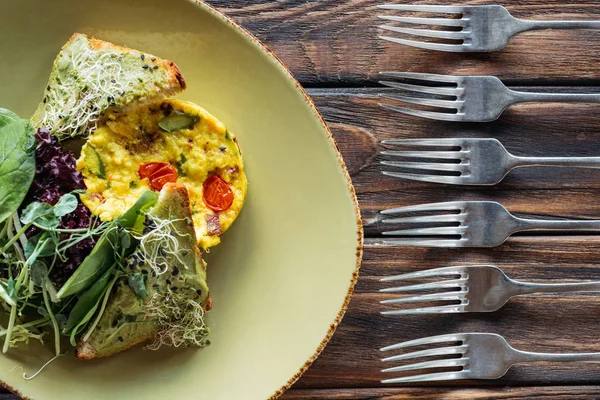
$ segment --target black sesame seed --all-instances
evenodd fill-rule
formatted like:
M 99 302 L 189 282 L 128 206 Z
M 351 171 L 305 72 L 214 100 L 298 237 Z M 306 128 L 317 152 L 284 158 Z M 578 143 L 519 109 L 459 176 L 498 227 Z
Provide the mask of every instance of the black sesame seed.
M 46 97 L 43 99 L 43 103 L 46 103 L 47 102 L 47 98 Z
M 171 281 L 167 279 L 166 282 L 168 285 L 171 285 Z
M 146 55 L 142 54 L 140 56 L 142 60 L 145 60 L 145 56 Z
M 141 273 L 147 275 L 148 273 L 149 272 L 145 269 L 144 269 L 140 272 L 143 272 Z
M 222 145 L 221 144 L 220 149 L 221 151 L 225 151 L 226 150 L 226 146 Z
M 156 57 L 152 57 L 151 60 L 152 62 L 156 61 Z
M 157 284 L 153 284 L 153 288 L 156 289 L 158 289 L 160 286 Z
M 120 336 L 118 338 L 119 342 L 124 342 L 124 338 Z
M 172 273 L 173 276 L 177 276 L 179 273 L 180 272 L 178 268 L 176 267 L 174 267 Z
M 145 64 L 141 67 L 144 69 L 148 69 L 149 68 L 148 64 Z
M 156 64 L 153 68 L 155 70 L 159 68 Z
M 200 296 L 202 295 L 202 292 L 199 288 L 197 291 L 196 289 L 196 294 Z
M 111 83 L 114 83 L 112 84 L 116 83 L 116 80 L 115 79 L 111 79 Z
M 51 88 L 50 85 L 48 85 L 47 88 L 48 92 Z
M 172 289 L 171 290 L 174 292 L 176 292 L 178 289 L 178 287 L 174 286 L 170 288 Z

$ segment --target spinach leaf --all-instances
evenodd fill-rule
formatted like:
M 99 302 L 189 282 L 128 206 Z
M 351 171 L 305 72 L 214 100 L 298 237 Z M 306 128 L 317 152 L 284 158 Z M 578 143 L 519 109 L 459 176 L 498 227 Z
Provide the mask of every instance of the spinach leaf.
M 54 214 L 60 218 L 72 212 L 76 209 L 78 205 L 78 201 L 75 195 L 69 193 L 62 196 L 59 200 L 54 206 Z
M 93 315 L 108 286 L 111 276 L 115 267 L 113 264 L 113 267 L 106 271 L 98 281 L 87 291 L 81 295 L 69 315 L 63 333 L 68 333 L 73 331 L 73 329 L 79 327 L 83 323 L 87 322 Z
M 4 221 L 18 209 L 25 197 L 33 180 L 35 172 L 35 146 L 34 129 L 27 120 L 14 119 L 14 115 L 3 110 L 0 114 L 0 222 Z
M 91 252 L 58 292 L 57 297 L 60 299 L 76 294 L 88 288 L 114 264 L 116 255 L 119 254 L 119 244 L 126 244 L 131 242 L 124 238 L 123 235 L 116 227 L 113 229 L 108 229 L 100 238 Z M 153 206 L 157 202 L 158 195 L 151 191 L 145 191 L 132 207 L 124 214 L 116 220 L 117 224 L 128 229 L 132 228 L 137 224 L 140 218 L 142 222 L 139 224 L 142 225 L 145 218 L 143 212 Z M 131 247 L 123 249 L 126 253 L 132 251 Z
M 16 121 L 20 120 L 20 119 L 17 114 L 9 110 L 2 108 L 0 108 L 0 128 L 9 124 Z
M 137 273 L 133 273 L 128 276 L 128 284 L 131 289 L 136 295 L 139 299 L 144 300 L 147 296 L 147 292 L 145 282 L 145 274 L 138 272 Z

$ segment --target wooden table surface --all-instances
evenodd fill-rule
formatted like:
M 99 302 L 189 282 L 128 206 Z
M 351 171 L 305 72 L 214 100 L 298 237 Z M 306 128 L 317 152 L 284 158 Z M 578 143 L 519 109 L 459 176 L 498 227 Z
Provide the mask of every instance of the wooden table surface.
M 600 278 L 600 235 L 558 236 L 521 235 L 494 249 L 414 249 L 382 245 L 379 226 L 373 221 L 376 212 L 384 208 L 438 201 L 493 199 L 522 215 L 588 218 L 600 218 L 600 171 L 544 168 L 525 169 L 511 173 L 501 185 L 485 188 L 440 186 L 433 184 L 404 182 L 381 176 L 378 165 L 379 140 L 394 138 L 449 137 L 490 137 L 500 139 L 510 151 L 519 155 L 600 156 L 600 106 L 540 104 L 513 106 L 496 123 L 466 124 L 430 121 L 388 112 L 378 106 L 378 72 L 388 70 L 458 74 L 490 74 L 499 76 L 510 86 L 547 90 L 600 92 L 600 31 L 581 30 L 527 32 L 513 39 L 504 51 L 491 54 L 451 54 L 416 49 L 379 41 L 375 6 L 386 2 L 381 0 L 208 0 L 260 38 L 277 54 L 309 92 L 327 120 L 350 170 L 364 218 L 366 245 L 360 279 L 346 316 L 323 354 L 282 399 L 526 399 L 600 399 L 600 364 L 561 365 L 557 364 L 516 366 L 504 378 L 493 381 L 463 382 L 405 386 L 383 385 L 379 348 L 396 342 L 444 333 L 477 331 L 503 334 L 515 347 L 533 351 L 600 351 L 600 301 L 592 295 L 526 296 L 514 299 L 499 312 L 483 315 L 381 317 L 380 276 L 464 263 L 492 264 L 502 267 L 511 277 L 535 281 L 552 278 L 564 280 Z M 597 1 L 533 0 L 505 0 L 504 4 L 515 17 L 539 19 L 600 19 L 600 7 Z M 449 0 L 412 1 L 412 3 L 454 4 Z
M 384 245 L 374 217 L 378 209 L 437 201 L 473 199 L 500 201 L 512 211 L 525 215 L 588 218 L 600 218 L 600 171 L 543 168 L 514 171 L 498 186 L 475 189 L 405 182 L 381 176 L 378 165 L 379 141 L 392 138 L 451 137 L 490 137 L 500 139 L 510 151 L 519 155 L 600 156 L 600 105 L 577 105 L 531 104 L 511 107 L 496 123 L 466 124 L 430 121 L 388 112 L 378 106 L 378 72 L 388 70 L 458 74 L 494 74 L 511 86 L 537 90 L 586 91 L 600 92 L 600 30 L 527 32 L 513 39 L 504 51 L 491 54 L 455 54 L 426 51 L 379 41 L 375 6 L 385 1 L 361 0 L 209 0 L 212 5 L 228 14 L 267 44 L 277 54 L 306 88 L 329 124 L 352 175 L 365 224 L 366 245 L 360 279 L 345 318 L 321 356 L 282 399 L 566 399 L 600 399 L 600 364 L 561 365 L 557 364 L 516 366 L 500 380 L 395 386 L 381 384 L 379 347 L 406 340 L 444 333 L 477 331 L 501 333 L 516 347 L 532 351 L 554 352 L 600 351 L 600 301 L 593 295 L 525 296 L 511 300 L 500 312 L 483 315 L 381 317 L 380 276 L 464 263 L 493 264 L 501 267 L 513 278 L 536 281 L 553 278 L 563 280 L 600 278 L 600 235 L 558 236 L 521 235 L 494 249 L 413 249 Z M 536 0 L 504 0 L 504 4 L 516 17 L 544 19 L 600 19 L 600 7 L 596 1 Z M 447 0 L 437 0 L 436 4 L 453 4 Z

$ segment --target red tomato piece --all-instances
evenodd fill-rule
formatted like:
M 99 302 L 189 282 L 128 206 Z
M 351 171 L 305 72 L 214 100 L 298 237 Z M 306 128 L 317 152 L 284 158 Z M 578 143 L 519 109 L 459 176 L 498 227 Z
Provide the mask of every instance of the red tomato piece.
M 206 205 L 215 212 L 220 212 L 225 211 L 230 208 L 233 202 L 234 195 L 229 184 L 217 175 L 215 175 L 208 178 L 203 185 L 203 199 Z
M 148 178 L 151 189 L 159 192 L 166 183 L 175 183 L 178 177 L 177 171 L 173 166 L 168 163 L 160 162 L 151 162 L 140 165 L 138 172 L 141 179 Z

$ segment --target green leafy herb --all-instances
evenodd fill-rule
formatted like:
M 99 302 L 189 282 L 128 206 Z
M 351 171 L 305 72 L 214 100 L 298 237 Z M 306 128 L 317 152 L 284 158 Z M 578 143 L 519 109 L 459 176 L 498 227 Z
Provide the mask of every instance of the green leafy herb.
M 35 172 L 35 146 L 34 129 L 27 120 L 14 119 L 14 114 L 0 108 L 0 222 L 4 221 L 19 208 L 33 180 Z
M 147 298 L 147 293 L 145 281 L 145 275 L 140 272 L 129 274 L 128 279 L 128 284 L 131 289 L 136 295 L 139 299 L 143 300 Z
M 54 206 L 54 214 L 59 218 L 71 213 L 76 209 L 78 205 L 78 201 L 75 195 L 69 193 L 62 196 L 59 200 Z
M 29 225 L 35 223 L 45 228 L 50 229 L 58 227 L 60 222 L 55 213 L 55 209 L 51 204 L 43 202 L 32 202 L 23 211 L 21 218 L 21 222 L 26 225 Z

